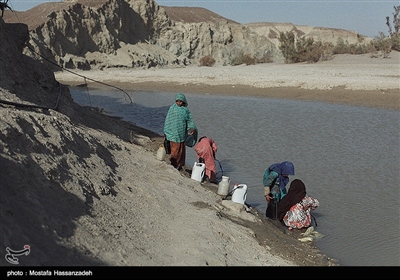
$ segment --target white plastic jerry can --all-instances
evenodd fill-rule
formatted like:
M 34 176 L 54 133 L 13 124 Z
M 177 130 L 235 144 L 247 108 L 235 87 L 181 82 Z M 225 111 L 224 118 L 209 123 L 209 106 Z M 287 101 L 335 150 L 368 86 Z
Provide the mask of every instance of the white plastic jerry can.
M 247 197 L 247 185 L 245 184 L 237 184 L 239 185 L 235 185 L 233 189 L 233 192 L 231 200 L 234 202 L 236 202 L 244 205 Z
M 202 182 L 204 176 L 205 170 L 205 164 L 203 163 L 199 163 L 195 162 L 192 170 L 191 179 L 193 179 L 197 181 Z

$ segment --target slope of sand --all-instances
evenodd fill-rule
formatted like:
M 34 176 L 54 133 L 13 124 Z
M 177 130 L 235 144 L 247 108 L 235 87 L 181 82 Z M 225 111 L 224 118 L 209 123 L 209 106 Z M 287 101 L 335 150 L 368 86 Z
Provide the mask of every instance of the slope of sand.
M 283 98 L 320 101 L 400 110 L 400 52 L 391 51 L 389 58 L 373 57 L 369 54 L 357 55 L 336 55 L 332 60 L 311 64 L 294 64 L 274 63 L 253 65 L 201 67 L 196 66 L 168 69 L 111 69 L 86 71 L 56 72 L 56 79 L 65 84 L 74 85 L 85 82 L 82 76 L 89 78 L 87 82 L 92 86 L 103 86 L 95 81 L 97 81 L 132 90 L 157 90 L 177 92 L 192 92 L 214 94 L 250 95 L 262 97 Z

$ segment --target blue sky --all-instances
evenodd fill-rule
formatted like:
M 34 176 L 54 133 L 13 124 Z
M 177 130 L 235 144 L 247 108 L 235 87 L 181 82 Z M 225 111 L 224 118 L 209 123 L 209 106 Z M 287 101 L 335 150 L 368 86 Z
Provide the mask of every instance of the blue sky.
M 355 0 L 351 1 L 341 0 L 238 0 L 226 0 L 222 1 L 214 0 L 202 0 L 198 1 L 194 0 L 184 1 L 162 0 L 156 1 L 156 3 L 163 6 L 175 6 L 202 7 L 210 10 L 222 16 L 244 24 L 252 22 L 275 22 L 282 23 L 287 22 L 299 25 L 307 25 L 317 27 L 323 27 L 336 28 L 355 31 L 362 35 L 368 36 L 373 38 L 381 32 L 388 36 L 388 28 L 386 25 L 386 15 L 393 21 L 394 6 L 400 5 L 400 0 L 377 0 L 373 1 L 365 0 Z M 17 11 L 24 11 L 45 2 L 61 2 L 63 1 L 40 0 L 9 0 L 8 4 L 13 9 Z

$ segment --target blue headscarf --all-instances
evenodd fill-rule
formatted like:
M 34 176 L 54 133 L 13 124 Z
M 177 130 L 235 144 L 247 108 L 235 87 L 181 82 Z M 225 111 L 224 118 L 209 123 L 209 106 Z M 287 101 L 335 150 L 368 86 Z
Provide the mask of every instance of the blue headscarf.
M 280 189 L 285 189 L 285 188 L 289 181 L 289 178 L 281 175 L 293 175 L 295 174 L 294 167 L 293 163 L 288 161 L 283 161 L 285 162 L 272 164 L 269 168 L 271 171 L 275 171 L 279 176 L 279 185 Z

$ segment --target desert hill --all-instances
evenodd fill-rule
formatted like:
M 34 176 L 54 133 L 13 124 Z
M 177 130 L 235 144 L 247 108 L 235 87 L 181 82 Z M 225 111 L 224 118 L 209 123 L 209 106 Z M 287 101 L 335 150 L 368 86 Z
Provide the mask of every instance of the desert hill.
M 16 12 L 6 11 L 4 17 L 5 22 L 12 23 L 22 22 L 28 25 L 30 34 L 29 48 L 25 49 L 24 53 L 32 57 L 40 55 L 54 63 L 66 68 L 93 69 L 100 69 L 117 67 L 132 68 L 179 67 L 199 64 L 199 60 L 205 56 L 212 56 L 218 65 L 230 65 L 233 59 L 243 53 L 260 58 L 266 53 L 272 55 L 275 60 L 281 60 L 282 56 L 278 48 L 279 44 L 278 36 L 280 32 L 292 31 L 298 36 L 311 37 L 319 41 L 335 43 L 340 39 L 351 44 L 356 44 L 361 40 L 367 42 L 372 39 L 363 37 L 353 31 L 307 26 L 297 26 L 290 23 L 273 23 L 269 22 L 240 24 L 203 8 L 175 7 L 159 6 L 154 0 L 113 0 L 109 1 L 77 0 L 42 4 L 24 12 Z
M 170 19 L 176 22 L 190 23 L 211 22 L 215 23 L 219 21 L 226 21 L 231 23 L 240 24 L 234 21 L 223 17 L 207 9 L 198 7 L 172 7 L 162 6 Z

